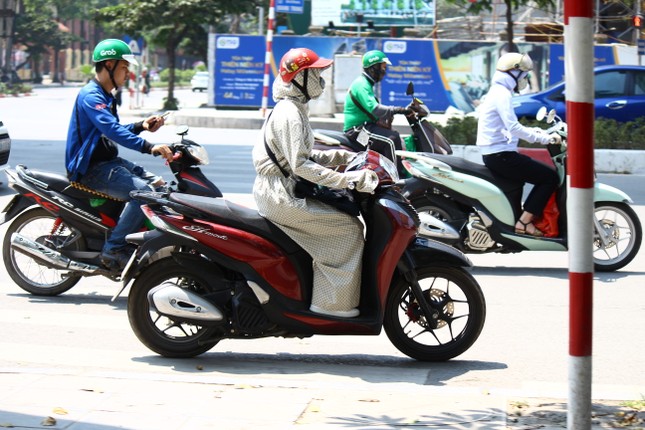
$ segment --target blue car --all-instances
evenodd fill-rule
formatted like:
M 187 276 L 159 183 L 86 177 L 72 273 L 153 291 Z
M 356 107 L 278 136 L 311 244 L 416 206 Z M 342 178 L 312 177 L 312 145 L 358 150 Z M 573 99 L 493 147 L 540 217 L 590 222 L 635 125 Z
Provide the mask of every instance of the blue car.
M 599 66 L 594 69 L 595 77 L 595 117 L 613 119 L 620 122 L 632 121 L 641 116 L 645 116 L 645 66 L 612 65 L 610 66 Z M 531 94 L 517 96 L 513 98 L 513 106 L 518 118 L 524 117 L 533 118 L 540 107 L 545 106 L 549 109 L 555 109 L 559 117 L 566 119 L 565 106 L 564 80 L 540 92 Z

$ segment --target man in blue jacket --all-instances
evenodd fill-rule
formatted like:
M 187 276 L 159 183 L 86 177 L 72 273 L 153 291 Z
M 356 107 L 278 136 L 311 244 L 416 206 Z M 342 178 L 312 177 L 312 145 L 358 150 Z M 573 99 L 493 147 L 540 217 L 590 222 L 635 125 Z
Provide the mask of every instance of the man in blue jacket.
M 140 166 L 118 156 L 118 144 L 137 151 L 164 156 L 169 162 L 172 158 L 172 150 L 166 145 L 153 145 L 138 135 L 145 130 L 155 133 L 164 123 L 164 119 L 157 114 L 135 124 L 120 125 L 115 97 L 117 91 L 126 81 L 130 64 L 137 65 L 129 46 L 121 40 L 107 39 L 98 43 L 93 52 L 96 73 L 95 78 L 82 88 L 76 100 L 68 131 L 66 153 L 66 168 L 69 179 L 119 199 L 128 201 L 116 225 L 113 229 L 101 252 L 101 261 L 109 270 L 119 270 L 124 267 L 130 256 L 125 238 L 129 234 L 137 231 L 143 224 L 145 216 L 140 209 L 141 202 L 130 199 L 129 192 L 135 190 L 151 190 L 164 185 L 163 179 L 148 172 Z

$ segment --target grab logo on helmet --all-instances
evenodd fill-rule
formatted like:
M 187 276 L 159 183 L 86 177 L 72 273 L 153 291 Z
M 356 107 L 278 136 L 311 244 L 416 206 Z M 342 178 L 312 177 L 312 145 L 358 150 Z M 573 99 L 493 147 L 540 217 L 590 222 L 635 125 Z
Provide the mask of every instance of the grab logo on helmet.
M 102 50 L 100 53 L 101 56 L 113 56 L 117 54 L 116 50 L 115 49 L 112 49 L 108 50 Z

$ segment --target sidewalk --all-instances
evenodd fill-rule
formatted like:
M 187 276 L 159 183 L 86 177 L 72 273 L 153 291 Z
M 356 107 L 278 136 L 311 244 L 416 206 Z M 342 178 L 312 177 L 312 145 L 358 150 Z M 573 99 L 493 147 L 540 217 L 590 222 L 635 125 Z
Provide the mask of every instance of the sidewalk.
M 0 379 L 3 389 L 0 395 L 0 427 L 24 429 L 45 428 L 62 428 L 70 430 L 109 430 L 114 429 L 155 430 L 250 429 L 297 429 L 360 428 L 391 429 L 404 427 L 447 429 L 538 429 L 552 430 L 566 428 L 566 401 L 560 398 L 522 396 L 521 392 L 490 392 L 480 389 L 391 382 L 380 383 L 377 392 L 359 378 L 353 378 L 351 383 L 335 381 L 315 381 L 305 378 L 295 387 L 292 380 L 281 380 L 273 375 L 257 374 L 250 383 L 200 370 L 197 365 L 197 373 L 176 374 L 87 372 L 76 369 L 0 369 Z M 592 429 L 624 428 L 642 429 L 645 410 L 639 412 L 618 400 L 594 401 L 592 416 Z

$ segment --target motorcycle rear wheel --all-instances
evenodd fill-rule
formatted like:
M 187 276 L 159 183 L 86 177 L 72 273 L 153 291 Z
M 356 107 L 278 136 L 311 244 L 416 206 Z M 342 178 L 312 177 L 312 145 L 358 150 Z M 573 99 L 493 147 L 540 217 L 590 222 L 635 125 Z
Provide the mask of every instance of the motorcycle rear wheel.
M 165 357 L 172 358 L 189 358 L 197 356 L 213 348 L 218 342 L 215 328 L 196 325 L 174 320 L 169 317 L 159 314 L 149 302 L 148 297 L 150 290 L 167 281 L 171 281 L 184 288 L 190 288 L 193 292 L 207 293 L 207 282 L 200 274 L 192 273 L 177 263 L 171 258 L 166 258 L 156 262 L 148 267 L 136 280 L 128 296 L 127 312 L 130 325 L 138 339 L 151 350 Z
M 400 278 L 391 291 L 385 308 L 384 328 L 388 337 L 395 347 L 405 354 L 417 360 L 435 362 L 448 360 L 461 354 L 471 347 L 482 331 L 486 315 L 486 305 L 482 290 L 472 275 L 465 270 L 457 267 L 427 266 L 418 270 L 418 280 L 425 298 L 438 317 L 429 322 L 424 315 L 408 281 Z
M 642 239 L 642 228 L 638 217 L 634 210 L 626 204 L 613 202 L 596 202 L 594 211 L 594 215 L 602 230 L 600 233 L 594 225 L 593 252 L 593 258 L 595 270 L 601 272 L 615 271 L 625 266 L 633 260 L 639 251 Z
M 7 272 L 15 283 L 24 290 L 34 295 L 41 296 L 57 296 L 67 291 L 76 285 L 82 277 L 78 276 L 71 276 L 69 271 L 51 268 L 24 254 L 11 248 L 11 237 L 13 233 L 17 233 L 43 245 L 53 248 L 61 244 L 73 234 L 69 227 L 62 223 L 53 238 L 51 236 L 56 217 L 39 206 L 25 211 L 15 218 L 8 228 L 3 241 L 3 259 Z M 83 240 L 75 240 L 71 249 L 79 252 L 84 247 Z M 49 243 L 52 239 L 55 243 Z

